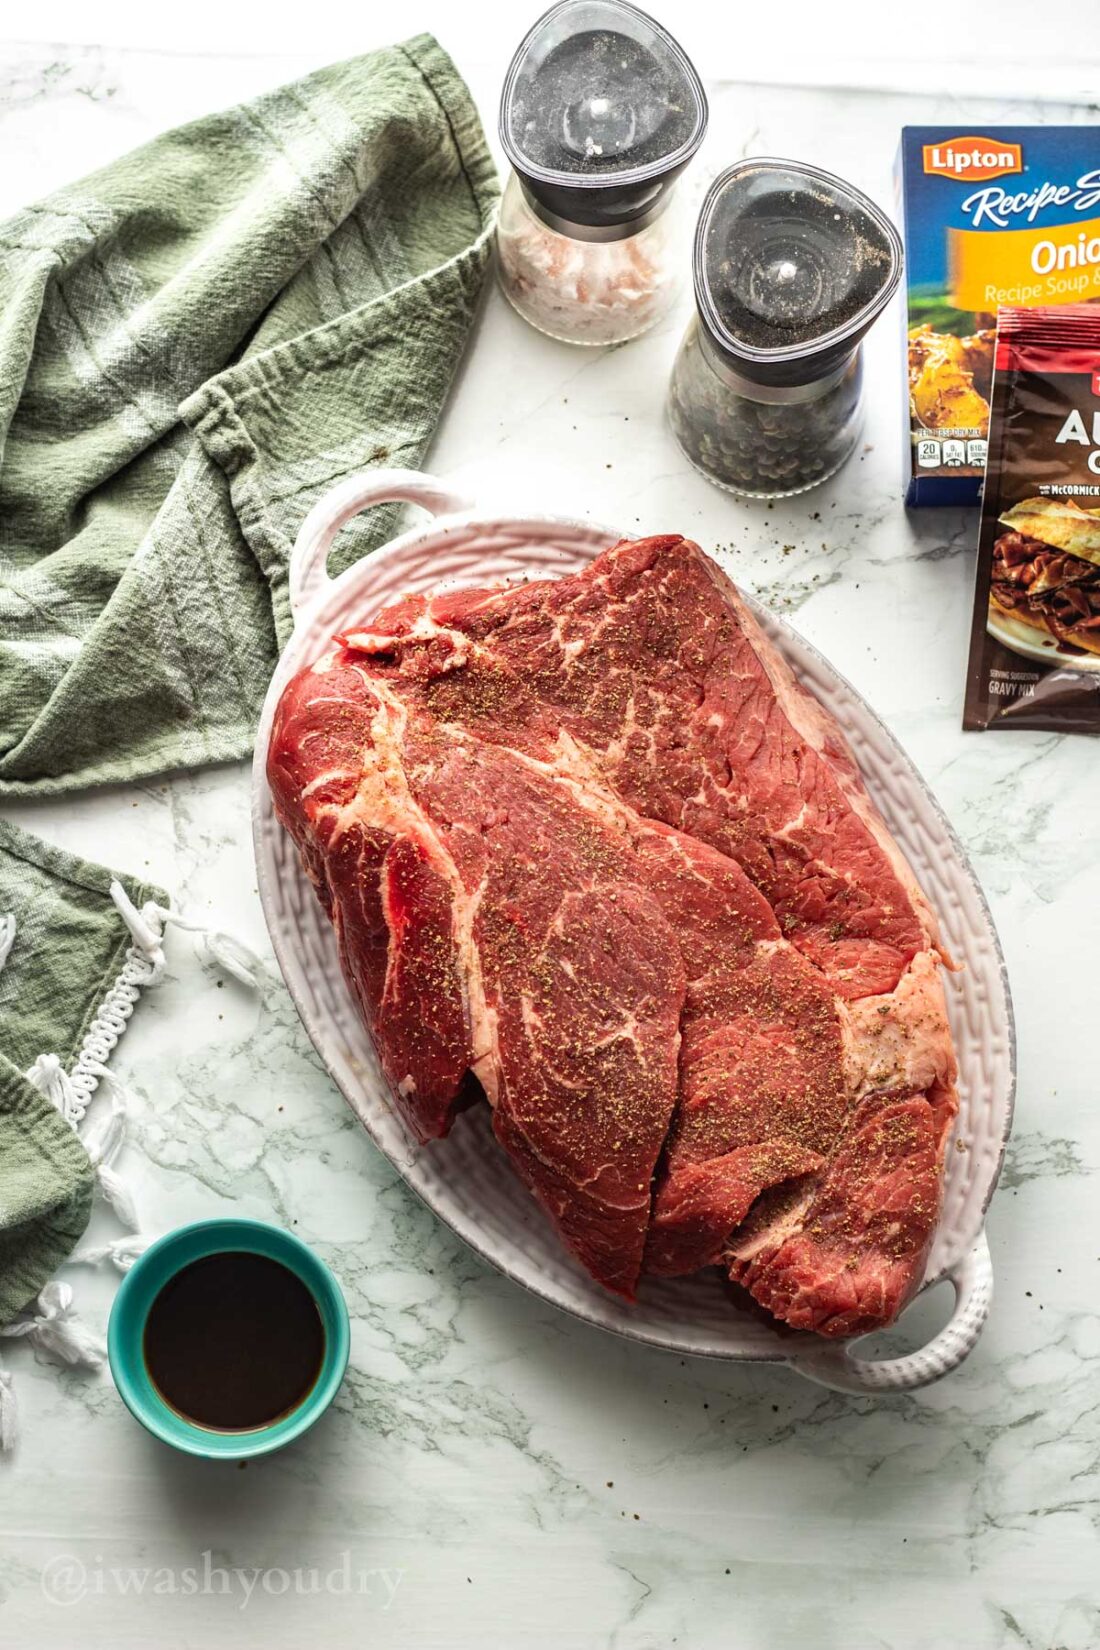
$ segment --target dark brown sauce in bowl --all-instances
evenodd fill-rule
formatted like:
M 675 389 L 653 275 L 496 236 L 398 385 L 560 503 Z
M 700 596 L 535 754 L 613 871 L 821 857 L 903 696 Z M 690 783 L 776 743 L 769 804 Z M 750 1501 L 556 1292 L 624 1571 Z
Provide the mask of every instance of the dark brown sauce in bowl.
M 143 1357 L 150 1380 L 163 1401 L 185 1420 L 212 1431 L 243 1432 L 265 1427 L 293 1412 L 304 1401 L 317 1381 L 325 1357 L 325 1331 L 313 1293 L 288 1267 L 265 1256 L 243 1251 L 229 1251 L 200 1258 L 183 1268 L 163 1286 L 151 1304 L 143 1333 Z

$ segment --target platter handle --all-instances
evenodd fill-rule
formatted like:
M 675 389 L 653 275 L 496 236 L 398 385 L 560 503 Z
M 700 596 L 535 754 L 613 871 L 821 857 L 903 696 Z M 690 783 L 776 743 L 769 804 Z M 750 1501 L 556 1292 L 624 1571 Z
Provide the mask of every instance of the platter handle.
M 368 470 L 349 477 L 321 497 L 303 522 L 292 551 L 289 566 L 290 605 L 296 621 L 330 583 L 325 564 L 334 539 L 345 523 L 368 507 L 389 502 L 409 502 L 425 509 L 435 516 L 446 515 L 470 508 L 472 501 L 438 478 L 416 471 L 395 468 Z
M 922 1349 L 907 1355 L 877 1361 L 853 1356 L 850 1343 L 822 1341 L 791 1352 L 785 1360 L 802 1375 L 834 1390 L 863 1395 L 910 1391 L 934 1382 L 957 1367 L 975 1346 L 991 1307 L 993 1292 L 992 1262 L 984 1231 L 968 1254 L 946 1274 L 955 1291 L 954 1308 L 949 1322 Z

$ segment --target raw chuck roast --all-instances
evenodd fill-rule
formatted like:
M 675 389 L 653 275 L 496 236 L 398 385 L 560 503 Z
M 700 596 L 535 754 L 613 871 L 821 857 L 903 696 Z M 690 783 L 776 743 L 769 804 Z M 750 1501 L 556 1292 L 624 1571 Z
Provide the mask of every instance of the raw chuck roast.
M 574 577 L 404 600 L 344 636 L 284 690 L 271 740 L 267 769 L 276 807 L 338 932 L 342 962 L 402 1112 L 424 1142 L 446 1134 L 458 1106 L 483 1089 L 498 1138 L 577 1259 L 606 1287 L 631 1298 L 643 1273 L 679 1275 L 717 1264 L 781 1321 L 831 1336 L 853 1335 L 889 1323 L 919 1282 L 939 1211 L 944 1148 L 956 1107 L 954 1055 L 945 1012 L 936 920 L 868 796 L 836 725 L 794 678 L 724 575 L 692 542 L 672 535 L 618 544 Z

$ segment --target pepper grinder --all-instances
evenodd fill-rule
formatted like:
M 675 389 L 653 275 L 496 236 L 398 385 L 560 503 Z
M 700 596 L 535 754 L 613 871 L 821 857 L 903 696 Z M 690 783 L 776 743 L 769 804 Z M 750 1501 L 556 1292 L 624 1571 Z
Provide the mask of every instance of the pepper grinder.
M 835 473 L 855 449 L 862 423 L 862 340 L 897 288 L 902 271 L 902 244 L 893 224 L 866 195 L 831 174 L 797 162 L 762 157 L 737 163 L 718 176 L 704 200 L 694 241 L 693 269 L 697 314 L 689 326 L 673 368 L 668 405 L 672 429 L 685 455 L 710 481 L 743 495 L 771 498 L 802 492 Z
M 660 25 L 624 0 L 561 0 L 536 23 L 517 50 L 505 80 L 500 111 L 500 138 L 512 168 L 502 202 L 497 236 L 500 282 L 509 301 L 531 325 L 559 340 L 589 345 L 619 343 L 642 333 L 665 316 L 676 294 L 678 248 L 671 205 L 674 183 L 697 150 L 707 127 L 707 102 L 699 77 L 682 49 Z

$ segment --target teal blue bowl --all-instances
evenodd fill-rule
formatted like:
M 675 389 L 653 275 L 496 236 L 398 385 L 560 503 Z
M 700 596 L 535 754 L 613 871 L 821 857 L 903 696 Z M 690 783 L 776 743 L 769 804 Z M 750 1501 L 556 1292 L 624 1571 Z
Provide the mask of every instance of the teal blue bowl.
M 227 1218 L 210 1220 L 181 1227 L 156 1241 L 137 1259 L 124 1278 L 115 1299 L 108 1326 L 108 1356 L 116 1388 L 130 1412 L 152 1435 L 186 1453 L 214 1460 L 238 1460 L 272 1452 L 306 1432 L 330 1405 L 343 1379 L 349 1356 L 350 1336 L 347 1306 L 335 1277 L 315 1253 L 292 1233 L 259 1221 Z M 287 1266 L 312 1293 L 323 1323 L 325 1351 L 317 1381 L 295 1409 L 270 1425 L 239 1432 L 213 1431 L 186 1420 L 165 1402 L 153 1384 L 146 1368 L 143 1345 L 146 1322 L 152 1303 L 169 1280 L 193 1262 L 227 1252 L 244 1252 L 262 1256 Z

